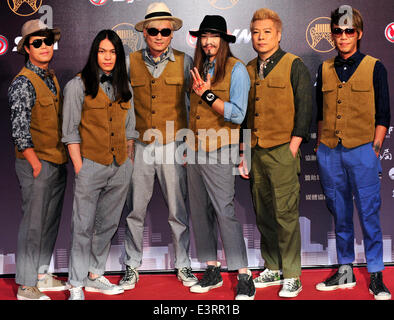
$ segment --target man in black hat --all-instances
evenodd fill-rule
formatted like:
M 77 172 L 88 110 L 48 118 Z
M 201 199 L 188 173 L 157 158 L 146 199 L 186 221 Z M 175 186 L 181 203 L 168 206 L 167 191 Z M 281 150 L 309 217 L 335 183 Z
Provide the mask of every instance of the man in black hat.
M 242 232 L 242 228 L 235 215 L 234 207 L 235 177 L 233 170 L 234 162 L 230 154 L 238 153 L 238 144 L 239 128 L 246 114 L 247 102 L 250 83 L 249 77 L 245 67 L 241 61 L 232 56 L 228 43 L 234 43 L 236 39 L 233 35 L 228 35 L 226 22 L 222 16 L 205 16 L 198 31 L 190 31 L 190 35 L 198 37 L 197 46 L 194 58 L 194 68 L 191 72 L 193 79 L 193 91 L 190 98 L 191 104 L 189 127 L 197 137 L 196 141 L 191 141 L 188 136 L 188 142 L 191 147 L 188 151 L 192 154 L 197 150 L 197 156 L 190 161 L 191 157 L 189 153 L 187 171 L 191 215 L 197 250 L 198 260 L 206 262 L 207 268 L 202 279 L 190 289 L 191 292 L 203 293 L 215 288 L 222 286 L 223 282 L 220 272 L 220 263 L 217 257 L 217 235 L 216 218 L 220 231 L 228 269 L 239 271 L 236 300 L 254 300 L 255 290 L 251 273 L 248 269 L 247 253 Z
M 22 38 L 17 46 L 18 53 L 25 55 L 25 65 L 12 82 L 8 91 L 9 103 L 11 111 L 12 137 L 15 145 L 16 161 L 15 166 L 22 193 L 22 209 L 23 215 L 19 228 L 16 260 L 16 283 L 20 285 L 17 294 L 18 300 L 51 300 L 41 291 L 59 291 L 67 289 L 65 283 L 55 278 L 47 272 L 56 240 L 60 221 L 66 184 L 66 166 L 67 158 L 64 146 L 61 142 L 61 121 L 62 103 L 60 87 L 57 79 L 48 68 L 53 57 L 54 43 L 60 39 L 60 29 L 50 29 L 40 19 L 26 21 L 22 28 Z

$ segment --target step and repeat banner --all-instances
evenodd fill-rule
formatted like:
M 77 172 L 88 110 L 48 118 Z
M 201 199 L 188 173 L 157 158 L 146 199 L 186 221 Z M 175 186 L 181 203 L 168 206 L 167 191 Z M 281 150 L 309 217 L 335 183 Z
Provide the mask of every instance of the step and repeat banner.
M 20 30 L 25 21 L 39 18 L 51 27 L 59 27 L 62 31 L 62 38 L 55 48 L 54 59 L 50 66 L 55 69 L 62 88 L 85 64 L 93 37 L 102 29 L 114 29 L 123 41 L 126 53 L 141 49 L 145 46 L 142 34 L 134 29 L 134 25 L 144 18 L 147 6 L 154 1 L 140 0 L 0 0 L 0 163 L 0 274 L 13 274 L 15 270 L 15 257 L 18 227 L 21 219 L 21 196 L 14 168 L 14 149 L 11 138 L 10 115 L 7 94 L 9 85 L 24 63 L 24 58 L 16 52 L 16 46 L 21 37 Z M 364 18 L 364 35 L 361 45 L 362 51 L 380 59 L 388 70 L 391 100 L 394 101 L 394 2 L 390 0 L 349 0 L 345 3 L 331 0 L 166 0 L 174 16 L 183 19 L 183 27 L 175 33 L 171 46 L 193 56 L 196 39 L 189 36 L 188 30 L 197 30 L 205 14 L 217 14 L 226 17 L 229 32 L 238 39 L 231 47 L 233 54 L 247 63 L 256 56 L 252 48 L 251 35 L 249 28 L 251 18 L 255 10 L 266 7 L 277 11 L 283 20 L 282 48 L 301 57 L 308 68 L 314 82 L 319 64 L 336 54 L 330 35 L 330 11 L 343 4 L 352 6 L 360 10 Z M 316 140 L 316 106 L 309 142 L 302 145 L 302 170 L 299 178 L 301 185 L 300 218 L 302 241 L 302 266 L 329 265 L 337 263 L 333 219 L 326 207 L 320 184 L 315 154 L 313 150 Z M 165 270 L 173 268 L 174 253 L 168 221 L 168 211 L 157 183 L 148 210 L 144 232 L 144 255 L 141 270 Z M 394 138 L 393 126 L 390 126 L 380 155 L 382 166 L 382 197 L 381 218 L 384 246 L 384 262 L 394 263 L 393 239 L 394 235 Z M 263 263 L 260 254 L 260 236 L 255 224 L 255 218 L 248 181 L 237 177 L 235 203 L 236 212 L 243 226 L 244 238 L 247 246 L 250 267 L 261 267 Z M 73 169 L 69 162 L 68 184 L 60 229 L 51 265 L 51 272 L 67 272 L 70 243 L 70 224 L 72 211 Z M 117 232 L 113 239 L 107 266 L 107 271 L 118 271 L 125 268 L 122 264 L 124 252 L 123 245 L 126 225 L 124 212 Z M 355 211 L 354 223 L 355 233 L 356 263 L 365 263 L 362 231 Z M 193 269 L 201 269 L 205 267 L 197 261 L 193 236 L 190 251 Z M 226 264 L 221 245 L 218 250 L 218 256 L 225 268 Z

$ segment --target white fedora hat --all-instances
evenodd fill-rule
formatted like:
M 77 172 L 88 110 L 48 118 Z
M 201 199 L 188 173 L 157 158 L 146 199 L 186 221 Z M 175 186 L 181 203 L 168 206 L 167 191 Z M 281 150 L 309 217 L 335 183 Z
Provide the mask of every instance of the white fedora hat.
M 174 29 L 175 31 L 180 29 L 181 28 L 183 24 L 182 20 L 173 16 L 172 15 L 169 9 L 165 3 L 161 2 L 154 2 L 148 6 L 144 20 L 139 22 L 135 25 L 135 29 L 138 31 L 142 32 L 145 22 L 156 20 L 170 20 L 174 21 Z

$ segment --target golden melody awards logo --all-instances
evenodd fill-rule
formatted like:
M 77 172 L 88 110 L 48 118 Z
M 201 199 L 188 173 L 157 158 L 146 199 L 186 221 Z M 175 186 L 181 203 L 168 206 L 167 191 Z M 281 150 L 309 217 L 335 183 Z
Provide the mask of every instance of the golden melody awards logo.
M 134 25 L 127 23 L 120 23 L 112 28 L 112 30 L 116 32 L 121 39 L 123 43 L 125 51 L 125 54 L 128 55 L 132 52 L 138 51 L 142 48 L 143 40 L 142 33 L 135 30 Z
M 235 6 L 239 1 L 240 0 L 208 0 L 208 1 L 211 5 L 212 6 L 217 9 L 221 9 L 224 10 L 229 9 Z
M 331 37 L 331 30 L 330 26 L 331 18 L 327 17 L 318 17 L 310 22 L 306 30 L 306 40 L 309 46 L 315 51 L 322 53 L 327 53 L 335 49 L 335 45 Z
M 41 6 L 42 4 L 42 0 L 7 0 L 9 8 L 16 14 L 20 16 L 29 16 L 37 12 Z

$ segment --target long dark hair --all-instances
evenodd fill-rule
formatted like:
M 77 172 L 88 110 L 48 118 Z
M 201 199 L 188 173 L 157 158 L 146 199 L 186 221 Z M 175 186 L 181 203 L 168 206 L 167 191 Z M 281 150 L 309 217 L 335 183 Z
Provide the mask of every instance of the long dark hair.
M 216 54 L 215 70 L 213 79 L 212 84 L 214 84 L 220 81 L 224 78 L 225 74 L 225 67 L 228 57 L 234 57 L 231 51 L 228 42 L 221 37 L 220 40 L 220 46 L 217 55 Z M 194 65 L 198 70 L 201 75 L 203 71 L 203 66 L 205 61 L 207 57 L 202 48 L 201 41 L 201 37 L 198 37 L 197 42 L 194 58 Z
M 115 100 L 121 102 L 126 102 L 131 99 L 132 95 L 128 85 L 128 80 L 125 59 L 124 47 L 120 38 L 113 30 L 101 30 L 96 36 L 91 46 L 88 60 L 81 73 L 82 79 L 85 86 L 85 94 L 95 98 L 97 95 L 99 88 L 99 76 L 98 53 L 100 42 L 105 39 L 107 39 L 114 45 L 116 54 L 116 62 L 112 74 L 113 78 L 112 83 L 115 95 Z

